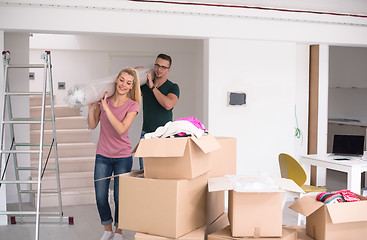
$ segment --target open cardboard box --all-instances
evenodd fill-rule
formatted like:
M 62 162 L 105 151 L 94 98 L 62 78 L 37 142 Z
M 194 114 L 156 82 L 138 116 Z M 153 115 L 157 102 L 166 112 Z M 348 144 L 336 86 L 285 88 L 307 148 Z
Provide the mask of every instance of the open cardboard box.
M 163 138 L 151 139 L 141 139 L 139 143 L 132 152 L 135 152 L 135 157 L 142 157 L 145 171 L 144 173 L 146 178 L 171 179 L 193 179 L 211 170 L 211 162 L 209 153 L 220 148 L 220 145 L 213 135 L 208 134 L 208 135 L 198 138 L 194 136 L 190 137 Z
M 287 227 L 282 228 L 282 232 L 281 236 L 276 238 L 272 237 L 261 237 L 257 238 L 249 237 L 240 237 L 236 238 L 231 236 L 231 231 L 229 226 L 216 232 L 208 235 L 208 240 L 226 240 L 230 239 L 239 240 L 245 240 L 250 239 L 255 240 L 253 239 L 260 240 L 297 240 L 297 233 L 295 229 L 285 228 Z
M 177 180 L 167 179 L 151 179 L 143 177 L 143 171 L 135 171 L 128 173 L 119 175 L 119 216 L 118 227 L 122 229 L 154 235 L 172 238 L 178 238 L 196 229 L 206 225 L 207 183 L 207 173 L 190 180 L 186 179 Z
M 325 204 L 322 202 L 316 200 L 316 195 L 308 195 L 298 200 L 289 207 L 291 209 L 305 216 L 306 216 L 306 231 L 308 235 L 318 240 L 331 240 L 362 239 L 367 239 L 367 198 L 360 195 L 356 195 L 362 200 L 357 202 L 348 202 Z
M 205 227 L 201 227 L 191 232 L 186 234 L 176 240 L 204 240 L 205 238 Z M 135 240 L 172 240 L 172 238 L 170 238 L 159 236 L 152 235 L 141 233 L 136 233 L 135 236 Z
M 229 176 L 214 178 L 208 178 L 208 192 L 224 191 L 229 190 L 228 207 L 228 214 L 232 236 L 235 237 L 282 237 L 282 211 L 284 203 L 283 194 L 287 191 L 300 194 L 305 192 L 290 179 L 267 177 L 272 179 L 274 187 L 270 190 L 264 189 L 258 189 L 258 191 L 251 190 L 242 192 L 238 192 L 234 186 L 239 183 L 234 184 L 230 179 Z M 256 183 L 262 177 L 258 176 L 234 176 L 243 180 Z

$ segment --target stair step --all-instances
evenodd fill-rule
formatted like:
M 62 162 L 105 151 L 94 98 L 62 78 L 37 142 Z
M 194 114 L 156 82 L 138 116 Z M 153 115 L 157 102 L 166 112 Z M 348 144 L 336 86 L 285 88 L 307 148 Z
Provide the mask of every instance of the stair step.
M 55 105 L 54 108 L 55 113 L 55 117 L 61 117 L 76 116 L 80 116 L 80 109 L 78 108 L 71 108 L 66 105 Z M 41 111 L 42 107 L 40 106 L 36 106 L 34 107 L 30 107 L 30 117 L 33 118 L 41 118 Z M 45 109 L 45 117 L 47 118 L 51 118 L 51 108 L 50 106 L 46 106 Z
M 93 143 L 59 143 L 57 144 L 58 148 L 58 158 L 75 157 L 90 157 L 95 156 L 96 150 L 96 145 Z M 48 154 L 49 148 L 45 147 L 43 151 L 43 159 L 46 159 Z M 38 154 L 31 154 L 31 160 L 38 160 L 39 157 Z M 54 149 L 53 147 L 50 156 L 52 159 L 54 156 Z M 38 148 L 36 147 L 31 147 L 32 150 L 36 150 Z
M 29 96 L 29 103 L 30 107 L 37 106 L 42 106 L 42 96 Z M 50 99 L 50 95 L 47 95 L 46 98 L 46 105 L 50 105 L 51 103 Z
M 76 188 L 93 187 L 94 185 L 93 172 L 74 172 L 72 173 L 60 173 L 60 183 L 61 189 L 69 189 Z M 56 176 L 55 174 L 51 175 L 45 175 L 42 180 L 42 190 L 48 190 L 57 189 L 57 185 Z M 33 183 L 32 188 L 33 190 L 37 189 L 37 185 Z M 35 180 L 38 178 L 35 176 L 31 176 L 31 179 Z
M 80 108 L 70 108 L 65 105 L 54 105 L 55 115 L 55 122 L 56 128 L 61 192 L 62 206 L 89 204 L 95 204 L 94 182 L 93 175 L 96 150 L 96 146 L 92 141 L 92 134 L 87 125 L 87 118 L 80 116 Z M 57 190 L 56 171 L 50 168 L 55 168 L 54 149 L 52 150 L 46 167 L 51 169 L 45 171 L 42 181 L 42 190 Z M 42 96 L 30 96 L 30 118 L 40 118 L 41 114 Z M 42 194 L 41 207 L 58 207 L 58 194 L 49 193 L 47 194 Z M 38 143 L 40 134 L 40 124 L 30 124 L 30 138 L 32 143 Z M 53 138 L 52 126 L 52 122 L 44 122 L 44 143 L 51 143 Z M 45 118 L 51 118 L 50 96 L 46 96 Z M 38 167 L 38 154 L 31 154 L 31 167 Z M 43 160 L 47 158 L 49 147 L 44 147 L 43 152 Z M 31 171 L 31 179 L 37 179 L 38 171 Z M 33 184 L 31 189 L 37 189 L 37 185 Z M 31 194 L 32 198 L 36 199 L 37 194 Z M 31 147 L 31 149 L 38 149 L 38 147 Z
M 87 142 L 91 142 L 92 138 L 91 134 L 91 130 L 85 129 L 57 129 L 56 132 L 57 142 L 60 143 L 72 143 Z M 39 143 L 40 135 L 40 130 L 31 130 L 30 134 L 30 139 L 31 143 Z M 44 143 L 52 143 L 53 135 L 53 131 L 51 130 L 45 130 L 44 133 Z
M 57 130 L 66 129 L 88 129 L 87 124 L 87 119 L 86 117 L 78 116 L 70 116 L 68 117 L 55 117 L 55 122 L 56 128 Z M 30 126 L 30 130 L 40 130 L 40 124 L 31 124 Z M 45 122 L 44 125 L 44 129 L 51 130 L 52 128 L 52 122 Z
M 91 204 L 96 204 L 95 199 L 95 197 L 94 188 L 74 188 L 72 189 L 62 190 L 61 196 L 62 202 L 62 206 L 80 205 Z M 42 199 L 41 203 L 41 207 L 57 207 L 58 205 L 58 198 L 57 194 L 43 194 L 41 198 Z
M 95 156 L 91 157 L 81 157 L 63 158 L 59 158 L 59 171 L 60 173 L 69 172 L 87 172 L 94 171 L 94 168 Z M 54 168 L 55 166 L 55 160 L 54 158 L 50 158 L 47 165 L 48 168 Z M 31 167 L 38 167 L 38 159 L 36 160 L 32 160 L 31 163 Z M 46 174 L 54 172 L 50 170 L 51 171 L 45 171 L 45 175 Z

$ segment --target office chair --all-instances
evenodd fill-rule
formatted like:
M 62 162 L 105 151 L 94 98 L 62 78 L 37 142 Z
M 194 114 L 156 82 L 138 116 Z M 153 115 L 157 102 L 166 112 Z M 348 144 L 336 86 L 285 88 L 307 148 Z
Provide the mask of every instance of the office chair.
M 279 164 L 282 178 L 292 179 L 295 183 L 303 189 L 306 194 L 308 193 L 319 192 L 325 192 L 328 190 L 324 187 L 320 187 L 308 185 L 303 184 L 307 181 L 307 176 L 305 171 L 298 161 L 291 156 L 287 154 L 283 153 L 280 153 L 278 159 L 279 157 Z M 301 225 L 302 221 L 305 222 L 305 217 L 302 215 L 298 213 L 297 225 Z M 299 198 L 303 197 L 304 194 L 299 194 Z

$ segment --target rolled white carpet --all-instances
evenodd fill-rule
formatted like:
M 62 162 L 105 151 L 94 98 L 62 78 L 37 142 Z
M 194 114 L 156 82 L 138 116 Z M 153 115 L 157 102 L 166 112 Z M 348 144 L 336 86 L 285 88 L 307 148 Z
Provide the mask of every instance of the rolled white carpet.
M 106 77 L 87 83 L 83 84 L 76 84 L 68 89 L 67 95 L 64 99 L 65 103 L 71 108 L 76 107 L 86 106 L 92 103 L 99 101 L 103 97 L 105 92 L 108 92 L 108 97 L 113 95 L 115 91 L 115 81 L 118 74 Z M 138 73 L 139 80 L 141 85 L 145 84 L 147 79 L 146 75 L 149 71 L 154 77 L 153 65 L 146 66 L 136 69 Z

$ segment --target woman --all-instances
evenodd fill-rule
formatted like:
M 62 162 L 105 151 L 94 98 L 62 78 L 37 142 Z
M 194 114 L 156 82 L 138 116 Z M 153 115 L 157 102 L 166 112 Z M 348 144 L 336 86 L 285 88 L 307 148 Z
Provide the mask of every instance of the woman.
M 114 183 L 115 221 L 115 234 L 112 230 L 112 224 L 113 220 L 110 206 L 108 202 L 108 196 L 110 176 L 125 173 L 131 171 L 133 161 L 131 153 L 131 144 L 128 135 L 129 128 L 133 121 L 139 110 L 141 96 L 140 87 L 137 71 L 132 68 L 126 68 L 119 73 L 116 79 L 116 88 L 114 93 L 111 97 L 107 97 L 107 92 L 100 101 L 89 105 L 88 118 L 88 122 L 90 129 L 95 129 L 100 121 L 100 134 L 97 146 L 94 175 L 96 200 L 101 222 L 105 230 L 101 240 L 116 239 L 122 239 L 122 230 L 118 228 L 118 197 L 119 191 L 118 182 L 118 177 L 115 178 Z

